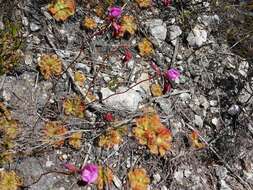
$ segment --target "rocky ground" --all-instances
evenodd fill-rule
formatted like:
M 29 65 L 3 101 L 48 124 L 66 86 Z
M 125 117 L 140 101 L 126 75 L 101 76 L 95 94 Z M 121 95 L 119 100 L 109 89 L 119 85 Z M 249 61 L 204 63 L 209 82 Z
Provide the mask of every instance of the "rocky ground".
M 137 27 L 134 35 L 119 37 L 113 35 L 113 25 L 106 12 L 104 17 L 96 16 L 95 9 L 98 5 L 105 6 L 105 1 L 77 0 L 75 14 L 64 21 L 57 21 L 48 10 L 49 0 L 32 0 L 10 1 L 0 0 L 0 28 L 2 32 L 7 27 L 6 20 L 20 24 L 21 28 L 22 47 L 20 49 L 22 57 L 18 66 L 3 73 L 0 78 L 1 94 L 2 103 L 10 110 L 13 119 L 18 121 L 20 131 L 11 150 L 13 157 L 11 163 L 1 162 L 1 171 L 14 171 L 22 180 L 21 188 L 35 190 L 66 190 L 97 189 L 95 184 L 87 185 L 80 184 L 80 175 L 70 175 L 63 163 L 71 163 L 80 168 L 86 163 L 95 163 L 110 167 L 113 172 L 113 183 L 103 189 L 130 189 L 127 174 L 133 168 L 145 168 L 150 179 L 149 189 L 192 190 L 207 189 L 236 190 L 253 189 L 253 105 L 252 22 L 252 1 L 228 1 L 176 0 L 171 2 L 155 1 L 147 8 L 142 8 L 134 1 L 116 1 L 117 6 L 123 7 L 122 15 L 131 15 L 136 19 Z M 164 156 L 152 154 L 146 146 L 139 144 L 132 131 L 136 124 L 136 120 L 144 114 L 143 108 L 152 107 L 159 116 L 163 125 L 171 131 L 172 139 L 171 146 Z M 67 130 L 63 146 L 55 146 L 45 141 L 44 126 L 49 121 L 61 121 Z M 61 59 L 63 69 L 59 76 L 51 76 L 48 80 L 43 76 L 39 67 L 40 60 L 44 54 L 55 54 Z M 118 128 L 124 126 L 126 132 L 121 142 L 110 148 L 99 146 L 98 139 L 105 134 L 108 128 Z M 66 114 L 63 104 L 66 99 L 78 95 L 84 101 L 85 117 L 77 117 Z M 145 37 L 153 44 L 153 54 L 146 56 L 141 55 L 137 44 Z M 81 146 L 76 149 L 71 147 L 68 140 L 74 132 L 82 132 Z M 93 30 L 87 30 L 81 25 L 86 16 L 93 18 L 99 26 Z M 169 80 L 162 74 L 172 68 L 180 70 L 180 77 L 175 80 Z M 85 76 L 84 85 L 78 85 L 73 74 L 80 70 Z M 197 148 L 189 137 L 193 131 L 198 132 L 197 141 L 203 147 Z M 149 88 L 154 84 L 159 84 L 163 92 L 157 95 Z M 126 60 L 126 51 L 130 52 L 132 57 Z M 0 128 L 0 138 L 4 143 L 4 136 Z

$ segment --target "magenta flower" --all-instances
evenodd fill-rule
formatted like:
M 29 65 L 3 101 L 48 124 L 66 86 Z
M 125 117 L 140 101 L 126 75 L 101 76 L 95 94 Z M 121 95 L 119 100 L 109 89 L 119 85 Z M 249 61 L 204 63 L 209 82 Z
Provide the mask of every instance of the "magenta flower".
M 98 176 L 98 169 L 97 165 L 93 164 L 87 164 L 82 168 L 81 172 L 81 176 L 82 180 L 88 184 L 90 184 L 96 181 L 96 180 Z
M 175 80 L 179 78 L 180 76 L 180 72 L 176 69 L 172 68 L 168 70 L 165 75 L 168 80 Z
M 121 7 L 113 7 L 109 8 L 109 16 L 116 18 L 120 17 L 122 12 L 122 11 Z

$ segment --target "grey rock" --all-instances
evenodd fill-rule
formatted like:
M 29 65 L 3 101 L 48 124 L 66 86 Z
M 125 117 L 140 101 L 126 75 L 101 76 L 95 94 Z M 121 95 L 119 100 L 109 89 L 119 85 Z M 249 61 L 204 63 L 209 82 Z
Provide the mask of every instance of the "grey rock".
M 4 24 L 0 19 L 0 30 L 4 30 L 5 26 L 4 28 Z
M 136 111 L 138 108 L 138 106 L 142 99 L 141 95 L 139 93 L 132 89 L 131 89 L 127 91 L 127 92 L 110 97 L 103 102 L 106 106 L 111 107 L 118 110 Z M 101 89 L 102 97 L 105 98 L 115 93 L 108 88 L 103 88 Z M 120 87 L 117 91 L 118 92 L 123 92 L 127 90 L 129 88 L 124 87 Z
M 190 99 L 191 99 L 191 95 L 188 93 L 182 93 L 178 96 L 180 97 L 182 101 L 186 101 Z
M 221 181 L 223 179 L 227 176 L 227 172 L 228 172 L 226 168 L 222 166 L 218 166 L 215 168 L 215 172 L 218 177 Z
M 218 189 L 223 190 L 232 190 L 227 183 L 223 180 L 221 180 L 220 183 L 220 188 Z
M 154 19 L 149 21 L 148 20 L 147 24 L 149 28 L 151 35 L 157 40 L 164 41 L 166 39 L 167 31 L 166 24 L 160 19 Z
M 198 25 L 197 24 L 189 34 L 187 38 L 187 40 L 190 46 L 195 47 L 201 47 L 207 40 L 207 31 L 202 28 L 202 27 Z
M 1 89 L 1 95 L 4 101 L 10 101 L 12 96 L 12 95 L 11 91 L 7 89 L 3 89 L 2 91 Z
M 202 127 L 203 125 L 203 121 L 201 117 L 202 116 L 196 115 L 195 116 L 194 122 L 198 127 Z
M 39 45 L 41 41 L 37 36 L 33 36 L 33 39 L 32 40 L 34 44 Z
M 168 188 L 167 187 L 163 185 L 161 188 L 161 190 L 168 190 Z
M 198 21 L 205 25 L 205 26 L 209 26 L 213 24 L 218 24 L 220 20 L 219 16 L 215 14 L 216 15 L 203 15 L 200 17 L 198 17 Z
M 213 107 L 218 105 L 218 101 L 216 100 L 212 100 L 209 102 L 211 107 L 212 105 Z
M 29 53 L 25 55 L 25 64 L 31 66 L 32 64 L 33 59 L 31 54 Z
M 238 71 L 242 76 L 247 77 L 247 73 L 249 68 L 249 63 L 246 61 L 242 61 L 239 65 Z
M 17 170 L 19 170 L 19 171 L 24 178 L 24 184 L 30 184 L 40 177 L 40 175 L 44 173 L 44 171 L 40 163 L 37 159 L 33 158 L 28 158 L 24 160 L 21 163 L 17 165 Z M 39 190 L 37 189 L 44 190 L 52 189 L 53 186 L 57 181 L 58 180 L 54 174 L 48 174 L 47 177 L 42 177 L 38 182 L 33 185 L 29 187 L 29 189 L 34 190 Z
M 159 173 L 157 173 L 153 175 L 154 183 L 156 183 L 160 182 L 161 178 L 161 177 Z
M 206 111 L 207 108 L 209 108 L 209 103 L 205 97 L 206 96 L 201 95 L 199 98 L 200 105 L 202 105 Z
M 228 109 L 228 113 L 231 115 L 236 115 L 240 113 L 240 107 L 237 105 L 233 105 Z
M 23 26 L 28 26 L 29 24 L 28 18 L 24 16 L 22 18 L 22 22 Z
M 37 24 L 33 23 L 30 23 L 30 30 L 33 32 L 39 31 L 41 28 L 41 26 Z
M 169 33 L 169 38 L 171 42 L 175 47 L 176 44 L 176 40 L 182 33 L 182 31 L 180 27 L 176 25 L 173 25 L 168 27 Z

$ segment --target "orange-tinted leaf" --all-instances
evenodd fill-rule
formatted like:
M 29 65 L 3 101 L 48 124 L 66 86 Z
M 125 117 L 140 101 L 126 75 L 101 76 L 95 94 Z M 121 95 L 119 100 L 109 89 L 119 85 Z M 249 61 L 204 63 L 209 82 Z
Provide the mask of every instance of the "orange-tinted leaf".
M 64 136 L 67 131 L 67 129 L 59 122 L 47 122 L 44 127 L 43 132 L 45 136 L 44 137 L 46 142 L 56 147 L 62 146 L 64 143 Z
M 128 174 L 128 178 L 131 190 L 147 190 L 148 188 L 148 186 L 150 182 L 150 180 L 145 169 L 141 168 L 137 168 L 139 169 L 134 169 L 129 172 Z
M 58 55 L 43 55 L 40 60 L 38 66 L 39 64 L 40 71 L 42 75 L 43 75 L 45 79 L 49 79 L 52 75 L 59 76 L 61 74 L 62 70 L 62 64 L 60 60 L 57 56 Z
M 11 120 L 11 113 L 6 107 L 3 102 L 0 102 L 0 116 L 4 116 L 7 120 Z
M 87 17 L 86 17 L 83 22 L 83 25 L 86 29 L 93 30 L 97 27 L 97 23 L 96 22 L 93 18 Z
M 20 128 L 18 126 L 17 122 L 14 120 L 8 120 L 4 118 L 1 118 L 0 121 L 0 130 L 3 131 L 4 135 L 5 135 L 4 137 L 8 139 L 15 139 L 20 132 Z
M 143 39 L 142 40 L 142 41 L 138 43 L 138 48 L 141 56 L 148 56 L 154 53 L 154 51 L 153 46 L 151 42 L 145 38 Z
M 95 12 L 97 16 L 102 18 L 105 14 L 106 11 L 105 10 L 103 6 L 101 5 L 103 4 L 100 4 L 95 7 Z
M 147 145 L 149 148 L 151 153 L 156 154 L 158 154 L 162 156 L 169 150 L 170 150 L 171 145 L 172 137 L 170 130 L 165 127 L 160 127 L 153 131 L 152 136 L 148 139 L 148 143 Z
M 105 189 L 106 185 L 111 186 L 113 179 L 113 174 L 112 170 L 108 167 L 105 167 L 105 168 L 101 166 L 99 166 L 98 177 L 96 181 L 97 188 L 100 190 L 101 190 Z
M 64 21 L 69 17 L 75 14 L 76 4 L 75 0 L 54 0 L 50 5 L 49 3 L 48 9 L 49 11 L 52 15 L 57 21 Z
M 13 153 L 10 151 L 6 151 L 8 150 L 1 152 L 0 155 L 0 164 L 5 164 L 9 163 L 13 161 Z
M 205 146 L 205 144 L 200 141 L 198 132 L 194 131 L 192 131 L 192 133 L 190 135 L 190 139 L 192 143 L 192 146 L 198 149 L 204 148 Z
M 133 16 L 126 15 L 122 17 L 121 23 L 122 29 L 123 31 L 128 33 L 132 35 L 134 34 L 137 29 L 137 24 L 136 26 L 135 20 Z
M 22 185 L 22 181 L 20 177 L 13 171 L 0 171 L 0 184 L 1 190 L 16 190 Z
M 67 98 L 64 102 L 63 104 L 64 112 L 66 115 L 71 115 L 76 117 L 83 118 L 85 114 L 85 105 L 83 101 L 82 101 L 80 97 L 77 97 L 73 98 Z
M 158 154 L 162 156 L 169 150 L 171 146 L 172 136 L 170 130 L 168 129 L 162 124 L 158 115 L 153 113 L 146 113 L 145 115 L 137 119 L 136 120 L 136 127 L 133 128 L 133 133 L 135 137 L 136 137 L 140 144 L 145 145 L 147 145 L 150 150 L 150 152 L 154 154 Z
M 72 134 L 69 140 L 69 143 L 72 147 L 76 149 L 80 149 L 81 147 L 81 143 L 82 133 L 78 132 L 76 132 Z
M 163 93 L 163 91 L 160 85 L 158 84 L 152 84 L 150 88 L 152 95 L 155 97 L 161 96 Z
M 79 71 L 76 71 L 74 75 L 74 79 L 78 84 L 81 88 L 82 87 L 84 86 L 84 83 L 86 79 L 85 74 L 84 76 L 83 72 Z
M 150 7 L 152 3 L 152 0 L 135 0 L 136 2 L 139 6 L 139 7 L 144 8 Z
M 115 129 L 109 129 L 106 133 L 99 138 L 98 146 L 99 145 L 101 147 L 108 148 L 112 148 L 116 145 L 119 145 L 122 141 L 122 137 L 120 133 Z

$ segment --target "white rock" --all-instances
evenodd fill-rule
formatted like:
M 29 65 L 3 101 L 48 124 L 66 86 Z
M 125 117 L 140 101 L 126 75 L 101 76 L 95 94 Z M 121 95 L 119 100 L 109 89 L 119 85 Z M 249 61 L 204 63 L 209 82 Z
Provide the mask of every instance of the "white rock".
M 11 91 L 7 90 L 4 89 L 2 92 L 2 96 L 5 101 L 10 101 L 12 96 L 12 95 Z
M 162 41 L 166 39 L 167 31 L 166 25 L 164 23 L 163 25 L 157 26 L 154 27 L 150 29 L 150 32 L 153 37 L 159 40 L 163 40 Z
M 247 61 L 244 61 L 240 63 L 239 66 L 238 71 L 242 76 L 247 77 L 247 73 L 249 68 L 249 65 Z
M 211 106 L 217 106 L 218 104 L 217 100 L 211 100 L 210 103 Z
M 219 119 L 215 117 L 216 118 L 213 118 L 211 122 L 213 122 L 211 123 L 217 127 L 220 125 L 220 120 Z
M 198 17 L 198 21 L 202 23 L 206 26 L 208 26 L 212 24 L 218 24 L 220 20 L 218 15 L 214 14 L 216 15 L 210 15 L 212 16 L 206 15 L 204 15 L 200 17 Z
M 231 115 L 237 115 L 240 111 L 240 107 L 237 105 L 233 105 L 228 109 L 228 113 Z
M 187 40 L 190 46 L 195 47 L 199 47 L 203 45 L 207 40 L 207 31 L 202 28 L 202 27 L 198 25 L 197 24 L 194 28 L 189 34 L 187 38 Z
M 199 100 L 200 104 L 206 109 L 209 107 L 209 103 L 205 96 L 201 95 L 200 94 Z
M 180 27 L 176 25 L 173 25 L 168 27 L 169 31 L 169 38 L 171 42 L 175 47 L 176 44 L 176 38 L 180 36 L 182 33 L 182 31 Z
M 120 179 L 115 175 L 114 174 L 113 179 L 114 185 L 119 189 L 123 188 L 122 187 L 122 183 Z
M 0 19 L 0 30 L 4 30 L 5 26 L 4 28 L 4 24 Z
M 41 26 L 34 23 L 30 23 L 30 29 L 32 32 L 36 32 L 36 31 L 40 30 L 41 27 L 39 27 Z
M 146 23 L 149 28 L 151 34 L 155 39 L 160 40 L 162 41 L 166 39 L 167 31 L 166 24 L 160 19 L 153 19 L 147 22 Z
M 161 177 L 159 173 L 157 173 L 153 175 L 154 183 L 156 183 L 160 182 L 161 178 Z
M 188 93 L 182 93 L 178 96 L 180 97 L 182 101 L 186 101 L 190 99 L 191 99 L 191 95 Z
M 33 59 L 32 60 L 32 55 L 30 54 L 26 54 L 25 57 L 25 64 L 29 66 L 31 66 Z
M 179 171 L 174 172 L 174 177 L 176 180 L 176 181 L 181 183 L 184 178 L 184 171 L 183 170 L 179 170 Z
M 138 105 L 142 99 L 141 95 L 139 93 L 132 89 L 128 90 L 129 89 L 125 87 L 122 87 L 118 88 L 117 92 L 123 92 L 125 93 L 115 95 L 115 96 L 110 97 L 104 101 L 104 104 L 109 107 L 111 107 L 115 109 L 122 110 L 135 111 L 138 109 Z M 105 98 L 115 93 L 108 88 L 103 88 L 101 89 L 102 97 Z M 124 91 L 129 90 L 126 92 Z
M 202 127 L 203 126 L 203 122 L 202 118 L 198 115 L 195 115 L 194 123 L 199 127 Z
M 141 83 L 137 85 L 133 88 L 133 89 L 141 94 L 143 97 L 147 95 L 148 94 L 150 94 L 150 83 L 148 79 L 149 79 L 149 77 L 148 73 L 143 72 L 139 78 L 137 79 L 136 83 L 140 83 L 139 82 Z M 140 81 L 145 81 L 143 82 Z
M 232 190 L 227 183 L 223 180 L 221 180 L 220 183 L 220 190 Z
M 47 160 L 45 165 L 47 166 L 45 167 L 50 167 L 54 165 L 54 163 L 52 161 L 48 160 Z
M 28 18 L 23 16 L 22 19 L 22 23 L 24 26 L 28 26 L 29 23 Z
M 168 190 L 168 188 L 167 187 L 163 185 L 161 188 L 161 190 Z

